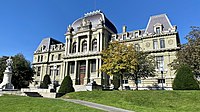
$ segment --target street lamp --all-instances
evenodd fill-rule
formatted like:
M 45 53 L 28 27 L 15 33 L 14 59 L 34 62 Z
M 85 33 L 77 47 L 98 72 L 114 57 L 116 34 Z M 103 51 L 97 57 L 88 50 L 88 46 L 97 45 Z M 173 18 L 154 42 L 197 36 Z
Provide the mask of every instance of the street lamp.
M 163 76 L 163 72 L 164 72 L 163 66 L 160 67 L 161 75 L 161 80 L 162 86 L 162 90 L 164 90 L 163 82 L 164 82 Z
M 50 89 L 54 89 L 52 90 L 56 91 L 55 86 L 56 86 L 55 83 L 56 85 L 55 77 L 57 69 L 57 65 L 55 63 L 52 69 L 51 67 L 51 70 L 53 70 L 52 85 L 52 88 Z

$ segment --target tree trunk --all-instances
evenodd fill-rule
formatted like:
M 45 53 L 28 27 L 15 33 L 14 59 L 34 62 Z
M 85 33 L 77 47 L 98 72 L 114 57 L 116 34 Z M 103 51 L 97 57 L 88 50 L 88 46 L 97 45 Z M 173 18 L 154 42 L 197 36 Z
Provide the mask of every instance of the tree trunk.
M 136 85 L 136 90 L 138 90 L 138 77 L 136 73 L 135 83 Z
M 122 91 L 123 89 L 123 82 L 122 84 L 123 79 L 123 75 L 121 73 L 120 76 L 120 84 Z

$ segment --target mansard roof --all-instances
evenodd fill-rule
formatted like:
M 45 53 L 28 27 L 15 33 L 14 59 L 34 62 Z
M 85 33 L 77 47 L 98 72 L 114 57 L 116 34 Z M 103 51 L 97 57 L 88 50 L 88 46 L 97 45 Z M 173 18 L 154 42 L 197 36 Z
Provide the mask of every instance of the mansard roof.
M 50 37 L 46 38 L 44 38 L 39 45 L 36 51 L 36 52 L 49 51 L 50 49 L 51 44 L 52 45 L 59 44 L 63 44 L 63 43 Z
M 108 19 L 102 11 L 98 10 L 99 11 L 95 11 L 88 13 L 85 14 L 84 17 L 82 17 L 76 20 L 72 23 L 72 26 L 75 32 L 79 29 L 76 29 L 81 25 L 83 21 L 90 21 L 92 25 L 92 29 L 93 28 L 97 27 L 102 21 L 104 24 L 104 26 L 108 28 L 115 33 L 117 33 L 117 30 L 113 23 Z
M 154 26 L 158 24 L 159 24 L 163 26 L 163 31 L 166 31 L 170 29 L 171 28 L 173 28 L 169 20 L 169 19 L 166 14 L 163 14 L 159 15 L 151 16 L 149 20 L 148 24 L 146 28 L 145 33 L 154 33 Z

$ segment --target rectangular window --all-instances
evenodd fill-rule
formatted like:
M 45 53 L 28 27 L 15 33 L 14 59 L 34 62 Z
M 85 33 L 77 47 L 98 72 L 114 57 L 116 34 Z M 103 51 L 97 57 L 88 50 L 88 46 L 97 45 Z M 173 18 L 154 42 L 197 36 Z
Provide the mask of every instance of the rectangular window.
M 124 79 L 126 80 L 123 80 L 123 84 L 128 84 L 128 79 Z
M 127 39 L 126 38 L 126 34 L 123 35 L 123 40 Z
M 138 37 L 139 36 L 139 32 L 135 32 L 135 37 Z
M 160 48 L 165 48 L 165 40 L 164 39 L 160 39 Z
M 160 31 L 160 27 L 156 27 L 156 34 L 160 34 L 161 30 Z
M 60 65 L 57 65 L 57 70 L 56 74 L 57 76 L 60 75 L 60 67 L 61 69 Z
M 95 61 L 91 61 L 91 72 L 96 72 L 96 62 Z
M 157 39 L 154 39 L 153 42 L 153 49 L 158 49 L 158 43 Z
M 38 56 L 38 58 L 37 62 L 41 61 L 40 60 L 40 56 Z
M 49 74 L 50 76 L 53 75 L 53 66 L 50 66 L 50 70 Z
M 61 60 L 61 54 L 58 54 L 58 60 Z
M 43 60 L 43 55 L 41 55 L 41 63 Z
M 158 79 L 158 83 L 165 83 L 165 79 Z
M 51 61 L 55 60 L 54 59 L 54 55 L 51 56 Z
M 70 73 L 73 74 L 74 74 L 75 65 L 76 64 L 72 63 L 70 69 Z
M 157 56 L 156 59 L 156 69 L 160 70 L 163 69 L 164 69 L 164 60 L 163 56 Z
M 40 76 L 41 71 L 41 67 L 38 67 L 37 74 L 37 76 Z

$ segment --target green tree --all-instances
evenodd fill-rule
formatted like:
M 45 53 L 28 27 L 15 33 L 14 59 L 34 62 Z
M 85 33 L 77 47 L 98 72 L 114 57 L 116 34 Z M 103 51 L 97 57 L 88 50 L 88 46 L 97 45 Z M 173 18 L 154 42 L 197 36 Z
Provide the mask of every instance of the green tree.
M 138 79 L 145 78 L 149 77 L 149 76 L 153 77 L 155 75 L 154 71 L 155 73 L 155 57 L 151 55 L 148 55 L 150 54 L 142 51 L 137 51 L 136 54 L 137 56 L 136 57 L 138 64 L 135 70 L 134 71 L 134 72 L 126 74 L 128 78 L 134 80 L 136 85 L 136 90 L 138 90 Z
M 60 88 L 58 92 L 64 94 L 68 93 L 73 92 L 75 91 L 73 87 L 73 84 L 70 76 L 68 75 L 67 75 L 62 82 Z
M 102 51 L 101 56 L 102 54 L 103 65 L 101 67 L 101 71 L 106 73 L 107 74 L 111 76 L 115 76 L 120 78 L 120 82 L 122 88 L 123 87 L 121 82 L 122 82 L 123 75 L 126 73 L 134 73 L 138 64 L 136 56 L 136 52 L 134 48 L 134 45 L 131 44 L 127 45 L 123 43 L 115 42 L 113 42 L 109 44 L 108 48 Z
M 173 86 L 172 86 L 174 90 L 199 90 L 199 85 L 197 80 L 196 79 L 195 77 L 194 79 L 194 75 L 191 69 L 188 65 L 183 65 L 175 72 L 177 72 L 176 76 L 173 82 Z
M 184 38 L 186 38 L 188 42 L 187 43 L 182 45 L 180 50 L 178 51 L 176 55 L 177 57 L 178 58 L 174 60 L 173 63 L 170 64 L 173 68 L 178 69 L 180 66 L 181 65 L 185 64 L 189 65 L 195 74 L 196 75 L 200 75 L 200 65 L 199 67 L 200 63 L 200 28 L 198 27 L 192 27 L 192 31 Z
M 3 80 L 4 72 L 6 68 L 6 60 L 9 58 L 6 56 L 2 56 L 4 57 L 0 57 L 0 84 Z
M 12 77 L 12 83 L 16 89 L 24 88 L 28 87 L 29 83 L 32 82 L 34 73 L 33 69 L 31 68 L 31 64 L 30 62 L 26 60 L 22 54 L 18 54 L 13 57 L 12 58 L 13 62 L 12 71 L 13 72 Z M 4 56 L 5 57 L 0 58 L 0 75 L 1 81 L 3 77 L 3 73 L 6 67 L 6 60 L 9 58 Z
M 48 89 L 48 85 L 51 84 L 51 80 L 49 75 L 45 75 L 43 81 L 40 86 L 41 88 Z

